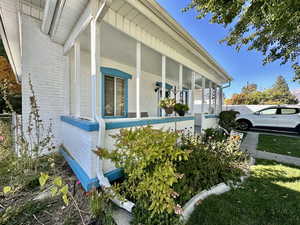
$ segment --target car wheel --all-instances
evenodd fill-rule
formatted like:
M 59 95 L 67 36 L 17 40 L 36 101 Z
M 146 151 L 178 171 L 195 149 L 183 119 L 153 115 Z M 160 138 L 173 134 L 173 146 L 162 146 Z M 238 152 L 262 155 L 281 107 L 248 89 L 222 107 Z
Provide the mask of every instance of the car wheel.
M 245 131 L 249 130 L 251 126 L 250 122 L 245 120 L 240 120 L 242 121 L 238 121 L 238 128 L 243 131 Z

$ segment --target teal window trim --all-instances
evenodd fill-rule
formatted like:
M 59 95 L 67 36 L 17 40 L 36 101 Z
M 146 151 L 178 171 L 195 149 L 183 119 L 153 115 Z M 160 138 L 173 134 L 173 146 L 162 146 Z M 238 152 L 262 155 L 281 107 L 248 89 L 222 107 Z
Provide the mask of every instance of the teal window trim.
M 102 92 L 102 96 L 101 100 L 102 102 L 101 104 L 102 108 L 102 112 L 103 118 L 108 118 L 106 119 L 112 118 L 110 119 L 127 118 L 128 116 L 128 80 L 131 79 L 132 79 L 132 75 L 129 74 L 117 69 L 105 67 L 101 67 L 100 69 L 101 73 L 102 84 L 101 88 Z M 125 84 L 124 93 L 124 101 L 125 105 L 124 110 L 124 116 L 105 116 L 105 87 L 104 83 L 105 81 L 104 79 L 106 75 L 108 76 L 120 78 L 124 80 L 124 86 Z

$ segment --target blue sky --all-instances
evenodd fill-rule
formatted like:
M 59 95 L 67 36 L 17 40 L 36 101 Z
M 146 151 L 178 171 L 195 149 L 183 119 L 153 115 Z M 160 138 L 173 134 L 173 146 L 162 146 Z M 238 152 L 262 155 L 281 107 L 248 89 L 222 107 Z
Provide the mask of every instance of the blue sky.
M 280 65 L 280 62 L 276 62 L 263 66 L 262 61 L 263 57 L 261 53 L 254 51 L 248 51 L 244 48 L 237 52 L 234 47 L 228 47 L 225 43 L 221 44 L 218 41 L 224 38 L 227 34 L 227 30 L 222 25 L 210 24 L 208 18 L 200 20 L 195 18 L 197 12 L 191 11 L 184 13 L 180 10 L 189 4 L 190 0 L 157 0 L 169 13 L 176 20 L 215 58 L 218 62 L 234 79 L 231 88 L 225 90 L 226 97 L 230 97 L 234 93 L 239 93 L 241 88 L 249 82 L 258 84 L 258 89 L 263 89 L 271 87 L 278 75 L 283 75 L 288 82 L 291 90 L 298 89 L 300 88 L 300 84 L 292 81 L 293 75 L 293 71 L 290 64 Z

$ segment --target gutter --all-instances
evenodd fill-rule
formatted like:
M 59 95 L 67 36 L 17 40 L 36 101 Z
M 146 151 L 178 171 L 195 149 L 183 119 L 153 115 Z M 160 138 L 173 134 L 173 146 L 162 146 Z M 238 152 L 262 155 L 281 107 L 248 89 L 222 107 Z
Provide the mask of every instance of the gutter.
M 224 86 L 222 86 L 222 89 L 225 89 L 231 87 L 231 80 L 229 80 L 228 84 L 227 84 Z

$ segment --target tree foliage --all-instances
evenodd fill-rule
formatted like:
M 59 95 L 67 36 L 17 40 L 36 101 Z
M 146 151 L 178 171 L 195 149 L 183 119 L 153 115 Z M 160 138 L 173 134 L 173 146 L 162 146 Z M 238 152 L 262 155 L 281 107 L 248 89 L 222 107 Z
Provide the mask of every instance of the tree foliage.
M 198 13 L 198 18 L 201 19 L 207 16 L 211 16 L 210 22 L 215 23 L 222 24 L 226 27 L 231 26 L 228 36 L 222 41 L 227 43 L 230 46 L 236 46 L 238 51 L 242 46 L 247 46 L 249 50 L 256 50 L 262 52 L 265 57 L 263 61 L 264 64 L 280 60 L 282 64 L 289 62 L 293 63 L 293 68 L 295 72 L 295 80 L 300 78 L 300 66 L 297 62 L 297 58 L 300 53 L 300 0 L 286 0 L 282 1 L 278 0 L 192 0 L 185 10 L 196 9 Z
M 239 94 L 234 94 L 231 99 L 226 99 L 225 102 L 228 105 L 243 105 L 243 104 L 247 105 L 266 104 L 264 105 L 285 104 L 297 104 L 298 102 L 297 98 L 291 93 L 288 85 L 286 81 L 283 76 L 278 76 L 278 77 L 275 83 L 272 88 L 261 91 L 258 91 L 254 84 L 248 85 L 242 88 L 242 92 Z

